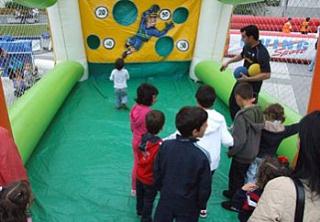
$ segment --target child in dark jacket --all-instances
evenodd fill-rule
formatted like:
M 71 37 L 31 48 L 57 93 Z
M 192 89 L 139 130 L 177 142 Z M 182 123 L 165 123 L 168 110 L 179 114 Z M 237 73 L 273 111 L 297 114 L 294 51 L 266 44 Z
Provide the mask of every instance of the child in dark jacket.
M 272 157 L 267 157 L 262 163 L 259 168 L 258 174 L 257 183 L 250 183 L 246 184 L 240 189 L 236 193 L 233 197 L 232 201 L 235 208 L 239 210 L 238 218 L 240 222 L 247 222 L 254 210 L 259 200 L 265 186 L 269 181 L 277 177 L 283 176 L 287 176 L 290 174 L 288 158 L 284 157 L 278 157 L 280 158 Z
M 157 191 L 154 186 L 153 169 L 155 159 L 162 141 L 157 135 L 163 127 L 165 121 L 165 117 L 162 111 L 154 110 L 149 112 L 146 116 L 146 123 L 147 133 L 143 135 L 139 149 L 138 154 L 137 177 L 136 185 L 137 197 L 137 202 L 136 206 L 137 210 L 137 214 L 141 216 L 141 222 L 152 222 L 151 215 L 152 215 L 153 203 L 157 193 Z
M 197 145 L 197 139 L 203 136 L 207 126 L 207 121 L 208 115 L 206 111 L 199 107 L 185 107 L 180 110 L 176 116 L 176 127 L 181 135 L 177 135 L 176 139 L 168 140 L 164 141 L 160 148 L 159 152 L 156 159 L 154 171 L 156 188 L 160 190 L 160 198 L 155 215 L 155 222 L 171 222 L 175 220 L 182 222 L 194 222 L 198 221 L 200 210 L 205 208 L 211 192 L 211 176 L 209 160 L 210 157 L 207 151 Z
M 285 119 L 284 108 L 279 104 L 272 104 L 266 108 L 264 112 L 265 120 L 265 125 L 262 131 L 260 147 L 260 150 L 257 157 L 263 158 L 267 156 L 276 156 L 276 152 L 282 140 L 293 135 L 297 133 L 299 129 L 299 123 L 288 125 L 283 125 Z
M 284 108 L 279 104 L 271 104 L 265 109 L 264 113 L 265 121 L 265 125 L 261 135 L 260 149 L 256 159 L 250 166 L 247 172 L 247 183 L 254 183 L 256 179 L 257 170 L 265 157 L 269 156 L 274 157 L 276 156 L 276 152 L 280 144 L 284 139 L 293 135 L 297 133 L 299 128 L 299 123 L 294 124 L 285 126 L 284 123 L 285 119 Z
M 223 190 L 223 195 L 231 199 L 235 192 L 243 186 L 245 182 L 246 173 L 250 165 L 255 159 L 259 151 L 261 132 L 264 126 L 264 121 L 263 114 L 259 106 L 254 104 L 255 99 L 253 95 L 253 90 L 251 85 L 247 83 L 240 83 L 235 89 L 235 95 L 237 103 L 241 109 L 235 116 L 234 125 L 232 135 L 234 139 L 234 146 L 228 151 L 228 156 L 232 158 L 229 174 L 229 189 L 224 191 Z M 232 210 L 232 201 L 225 201 L 221 203 L 222 207 L 228 210 Z

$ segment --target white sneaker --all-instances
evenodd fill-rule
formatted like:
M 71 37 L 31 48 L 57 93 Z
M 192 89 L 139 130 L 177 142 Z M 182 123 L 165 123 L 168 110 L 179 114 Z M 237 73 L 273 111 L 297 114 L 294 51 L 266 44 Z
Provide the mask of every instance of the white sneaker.
M 201 210 L 200 213 L 200 217 L 202 218 L 206 218 L 207 216 L 207 210 Z

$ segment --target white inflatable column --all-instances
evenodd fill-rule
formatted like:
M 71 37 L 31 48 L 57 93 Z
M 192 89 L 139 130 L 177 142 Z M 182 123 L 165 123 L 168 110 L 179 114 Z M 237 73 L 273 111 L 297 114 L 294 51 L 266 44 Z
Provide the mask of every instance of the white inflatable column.
M 52 36 L 53 46 L 55 57 L 57 63 L 67 60 L 71 60 L 76 61 L 82 64 L 85 68 L 85 72 L 83 76 L 80 81 L 86 80 L 88 77 L 88 67 L 85 49 L 82 30 L 78 0 L 60 0 L 53 6 L 48 8 L 48 13 L 50 24 Z
M 199 21 L 199 26 L 198 28 L 196 45 L 195 46 L 193 58 L 190 69 L 190 76 L 193 80 L 197 80 L 194 71 L 195 66 L 201 61 L 206 60 L 210 60 L 221 61 L 223 58 L 225 44 L 227 35 L 233 7 L 232 5 L 228 5 L 221 3 L 216 0 L 202 0 L 202 3 Z

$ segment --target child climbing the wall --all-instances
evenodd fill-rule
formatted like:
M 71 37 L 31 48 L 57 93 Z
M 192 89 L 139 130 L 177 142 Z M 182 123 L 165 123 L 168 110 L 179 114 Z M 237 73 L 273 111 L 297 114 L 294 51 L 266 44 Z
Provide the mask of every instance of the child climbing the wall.
M 132 108 L 130 112 L 130 125 L 133 136 L 132 140 L 132 144 L 134 161 L 132 172 L 132 176 L 131 193 L 132 196 L 136 196 L 136 175 L 138 156 L 139 145 L 141 144 L 141 140 L 143 135 L 147 133 L 146 122 L 145 124 L 146 115 L 151 111 L 151 107 L 156 101 L 158 93 L 158 89 L 151 84 L 143 83 L 137 89 L 137 93 L 136 104 Z
M 222 192 L 224 196 L 231 199 L 237 190 L 241 188 L 244 184 L 247 171 L 250 165 L 255 159 L 259 151 L 259 148 L 262 130 L 264 126 L 264 121 L 263 114 L 259 106 L 254 104 L 255 100 L 252 86 L 247 83 L 241 83 L 235 87 L 235 98 L 237 103 L 241 109 L 236 115 L 235 117 L 232 135 L 234 139 L 234 145 L 229 149 L 228 156 L 232 158 L 229 174 L 229 189 Z M 222 207 L 228 210 L 233 210 L 232 201 L 225 201 L 221 203 Z
M 129 80 L 129 75 L 128 71 L 124 67 L 124 60 L 120 58 L 115 61 L 115 69 L 113 69 L 112 73 L 111 71 L 110 80 L 114 82 L 115 99 L 115 103 L 116 109 L 128 109 L 127 104 L 128 100 L 127 91 L 127 80 Z
M 151 110 L 146 116 L 146 123 L 147 133 L 143 135 L 139 148 L 138 155 L 137 178 L 136 184 L 137 200 L 136 205 L 137 213 L 141 218 L 141 222 L 151 222 L 152 220 L 151 216 L 152 216 L 153 203 L 157 193 L 157 191 L 154 185 L 153 168 L 155 159 L 159 149 L 162 139 L 156 135 L 162 130 L 165 120 L 165 116 L 161 111 L 155 110 Z
M 254 183 L 256 179 L 257 170 L 263 159 L 269 156 L 274 157 L 276 156 L 276 152 L 281 142 L 286 138 L 298 133 L 299 127 L 299 123 L 294 124 L 285 126 L 283 124 L 285 120 L 285 116 L 284 109 L 280 104 L 271 104 L 264 110 L 264 114 L 265 122 L 264 129 L 262 130 L 260 146 L 259 152 L 256 159 L 250 166 L 247 172 L 247 177 L 246 181 L 250 183 Z

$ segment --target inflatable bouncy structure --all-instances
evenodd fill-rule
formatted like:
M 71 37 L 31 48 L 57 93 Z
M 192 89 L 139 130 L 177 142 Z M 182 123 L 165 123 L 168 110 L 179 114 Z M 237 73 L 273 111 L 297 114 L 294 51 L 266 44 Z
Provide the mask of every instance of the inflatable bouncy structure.
M 16 0 L 16 2 L 29 7 L 47 8 L 50 22 L 55 52 L 56 66 L 47 77 L 42 80 L 26 94 L 10 109 L 9 114 L 15 140 L 22 154 L 23 160 L 27 160 L 51 121 L 78 80 L 85 81 L 89 75 L 103 75 L 112 71 L 114 62 L 117 58 L 124 57 L 131 76 L 140 77 L 155 75 L 171 75 L 177 72 L 190 74 L 190 78 L 194 80 L 200 80 L 216 88 L 221 99 L 226 102 L 234 81 L 232 71 L 220 73 L 217 68 L 223 57 L 225 44 L 232 11 L 233 5 L 250 3 L 259 1 L 203 0 L 181 0 L 171 1 L 161 0 L 144 2 L 124 0 L 90 0 L 86 1 L 70 0 Z M 265 95 L 265 100 L 261 99 L 263 106 L 274 101 L 271 97 Z M 300 117 L 292 111 L 288 111 L 292 121 L 298 121 Z M 291 159 L 295 152 L 293 147 L 289 155 Z M 31 127 L 26 135 L 25 127 Z M 46 99 L 46 95 L 50 95 L 50 99 Z M 31 116 L 39 116 L 36 120 Z

